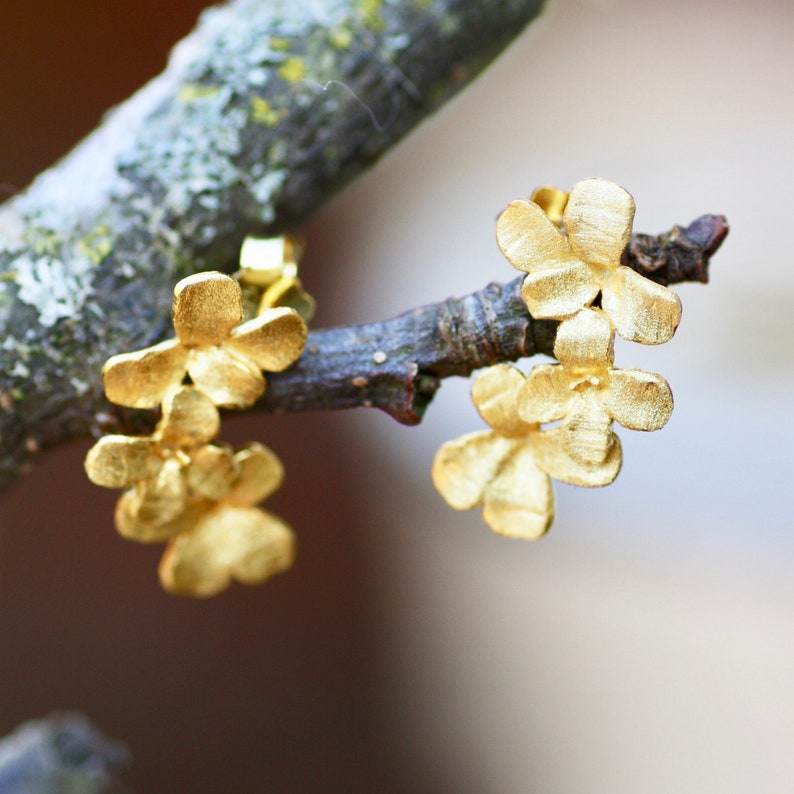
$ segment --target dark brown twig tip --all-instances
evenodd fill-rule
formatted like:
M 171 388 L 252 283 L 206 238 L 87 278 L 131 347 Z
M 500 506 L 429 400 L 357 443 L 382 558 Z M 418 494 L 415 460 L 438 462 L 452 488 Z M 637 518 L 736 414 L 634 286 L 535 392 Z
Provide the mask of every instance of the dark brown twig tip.
M 662 285 L 685 281 L 708 282 L 708 268 L 710 259 L 719 248 L 728 233 L 729 229 L 725 216 L 720 215 L 702 215 L 686 227 L 674 226 L 670 231 L 658 236 L 639 234 L 633 236 L 623 255 L 623 264 L 628 265 L 644 276 Z

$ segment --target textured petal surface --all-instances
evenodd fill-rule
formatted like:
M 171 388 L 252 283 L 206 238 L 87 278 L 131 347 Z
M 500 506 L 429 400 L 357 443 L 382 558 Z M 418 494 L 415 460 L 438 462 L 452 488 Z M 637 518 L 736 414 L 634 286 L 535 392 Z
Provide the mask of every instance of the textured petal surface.
M 681 303 L 677 294 L 670 290 L 649 280 L 627 267 L 619 267 L 603 284 L 602 307 L 611 318 L 619 335 L 626 340 L 646 344 L 659 344 L 669 341 L 673 336 L 681 318 Z
M 209 347 L 191 351 L 187 364 L 188 373 L 196 387 L 206 394 L 215 406 L 238 409 L 250 407 L 265 391 L 265 381 L 259 368 L 248 359 L 223 347 Z
M 130 515 L 146 524 L 166 523 L 176 518 L 185 510 L 187 502 L 187 486 L 182 466 L 176 458 L 167 458 L 155 478 L 143 481 L 133 490 L 129 505 Z
M 431 476 L 434 486 L 449 505 L 456 510 L 468 510 L 481 503 L 484 495 L 484 489 L 494 478 L 502 463 L 503 458 L 514 450 L 515 446 L 524 442 L 520 440 L 505 438 L 491 431 L 481 431 L 468 434 L 443 444 L 436 454 L 431 470 Z
M 552 268 L 569 262 L 575 258 L 565 236 L 548 218 L 541 207 L 531 201 L 521 199 L 511 202 L 497 220 L 497 242 L 504 255 L 514 267 L 528 273 L 539 268 Z
M 614 331 L 607 315 L 599 309 L 583 309 L 570 318 L 561 322 L 557 330 L 554 347 L 555 356 L 571 374 L 594 371 L 601 371 L 611 366 L 614 360 Z
M 167 393 L 163 400 L 163 415 L 154 434 L 165 446 L 186 450 L 207 443 L 218 435 L 220 427 L 220 417 L 217 409 L 209 397 L 194 386 L 182 386 Z
M 252 443 L 249 448 L 240 451 L 234 456 L 238 471 L 238 476 L 231 491 L 224 500 L 229 504 L 242 507 L 251 506 L 265 499 L 279 488 L 284 478 L 284 468 L 278 457 L 267 447 L 258 443 Z
M 135 408 L 153 408 L 158 406 L 164 393 L 170 388 L 181 383 L 184 377 L 188 351 L 184 349 L 176 338 L 135 352 L 119 354 L 108 359 L 102 370 L 103 383 L 108 400 L 119 405 Z
M 294 309 L 283 307 L 266 310 L 263 314 L 237 327 L 227 342 L 226 346 L 248 358 L 262 370 L 274 372 L 284 370 L 298 359 L 302 353 L 306 342 L 308 332 L 305 323 Z
M 142 516 L 139 510 L 140 498 L 134 491 L 127 491 L 117 502 L 114 518 L 116 529 L 122 537 L 138 542 L 147 543 L 159 543 L 167 541 L 181 533 L 189 531 L 195 524 L 202 513 L 206 510 L 209 503 L 205 502 L 189 504 L 174 517 L 168 520 L 163 520 L 156 516 Z
M 673 397 L 669 386 L 665 379 L 656 374 L 636 369 L 615 369 L 610 371 L 610 388 L 604 393 L 603 404 L 605 409 L 620 425 L 633 430 L 654 431 L 663 427 L 670 418 L 673 408 Z
M 622 452 L 619 438 L 613 432 L 607 455 L 602 462 L 593 464 L 585 463 L 575 459 L 569 455 L 563 443 L 561 428 L 557 427 L 532 433 L 532 445 L 537 465 L 550 476 L 562 482 L 582 487 L 599 487 L 607 485 L 614 481 L 620 470 L 622 462 Z
M 546 185 L 534 190 L 530 200 L 538 205 L 555 225 L 562 221 L 563 214 L 569 198 L 569 193 L 554 186 Z
M 576 396 L 570 386 L 570 376 L 561 365 L 551 364 L 543 364 L 533 367 L 518 395 L 517 400 L 518 411 L 522 419 L 529 424 L 547 423 L 562 419 L 568 412 Z
M 190 463 L 186 470 L 186 482 L 192 492 L 208 499 L 215 500 L 222 499 L 228 495 L 238 474 L 238 468 L 233 455 L 228 448 L 209 445 L 199 449 L 191 454 Z
M 528 539 L 536 539 L 542 536 L 550 527 L 554 517 L 554 496 L 549 477 L 537 467 L 530 444 L 526 441 L 522 441 L 505 463 L 492 482 L 486 487 L 483 502 L 483 517 L 487 525 L 495 532 L 510 537 Z
M 245 584 L 258 584 L 291 567 L 295 552 L 294 536 L 290 528 L 275 516 L 255 508 L 241 508 L 222 505 L 200 518 L 194 529 L 178 536 L 170 542 L 161 561 L 159 573 L 162 586 L 171 593 L 201 597 L 211 596 L 226 588 L 234 579 Z
M 599 284 L 594 280 L 591 268 L 580 260 L 573 260 L 552 269 L 537 270 L 527 275 L 522 286 L 522 296 L 531 315 L 537 319 L 561 319 L 575 313 L 592 302 L 599 291 Z
M 262 314 L 270 308 L 285 307 L 294 309 L 306 324 L 313 318 L 316 311 L 316 302 L 312 296 L 303 289 L 300 279 L 293 276 L 284 276 L 267 288 L 261 298 L 258 314 Z
M 241 288 L 236 280 L 220 272 L 202 272 L 188 277 L 178 282 L 174 290 L 173 319 L 174 327 L 181 342 L 188 347 L 206 346 L 222 343 L 242 320 L 243 316 Z
M 521 371 L 507 364 L 497 364 L 480 372 L 473 381 L 471 392 L 473 402 L 482 417 L 498 434 L 509 437 L 518 437 L 526 434 L 531 427 L 518 416 L 516 400 L 518 392 L 525 382 L 525 377 Z
M 128 488 L 140 481 L 155 477 L 159 471 L 163 461 L 155 454 L 156 442 L 149 437 L 131 437 L 119 435 L 108 435 L 99 439 L 89 451 L 85 460 L 85 469 L 89 479 L 97 485 L 109 488 Z
M 596 393 L 595 390 L 588 389 L 580 393 L 570 412 L 560 426 L 561 437 L 564 448 L 574 460 L 587 464 L 599 464 L 605 460 L 610 450 L 614 436 L 612 432 L 612 419 L 602 407 L 599 399 L 601 392 Z
M 619 266 L 622 253 L 629 241 L 635 209 L 634 200 L 628 192 L 616 184 L 599 178 L 581 181 L 572 188 L 563 218 L 569 237 L 571 247 L 578 257 L 590 264 L 610 268 Z

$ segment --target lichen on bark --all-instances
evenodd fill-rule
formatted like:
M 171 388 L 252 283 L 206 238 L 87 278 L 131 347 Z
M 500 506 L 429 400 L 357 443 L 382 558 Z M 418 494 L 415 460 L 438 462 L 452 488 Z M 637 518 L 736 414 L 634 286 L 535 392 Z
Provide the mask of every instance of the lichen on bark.
M 242 239 L 249 233 L 276 233 L 296 225 L 477 74 L 539 12 L 542 0 L 383 0 L 365 3 L 360 0 L 235 0 L 204 13 L 195 31 L 176 47 L 165 71 L 107 117 L 99 128 L 58 165 L 35 180 L 29 189 L 0 207 L 0 473 L 0 488 L 12 480 L 40 448 L 88 431 L 103 402 L 99 373 L 103 361 L 113 353 L 147 346 L 168 335 L 172 284 L 187 274 L 206 269 L 233 270 Z

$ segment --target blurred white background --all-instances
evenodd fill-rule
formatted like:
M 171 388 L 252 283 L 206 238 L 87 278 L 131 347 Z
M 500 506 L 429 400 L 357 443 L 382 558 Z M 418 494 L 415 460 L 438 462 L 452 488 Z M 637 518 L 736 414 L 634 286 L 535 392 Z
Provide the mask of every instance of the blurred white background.
M 494 537 L 475 513 L 455 513 L 434 493 L 428 474 L 434 450 L 444 441 L 483 426 L 468 398 L 468 381 L 445 382 L 419 430 L 402 428 L 380 413 L 357 411 L 346 418 L 361 451 L 374 585 L 380 595 L 380 671 L 396 733 L 408 740 L 418 761 L 454 772 L 459 792 L 790 792 L 794 787 L 794 543 L 792 514 L 794 351 L 791 181 L 794 176 L 793 6 L 784 0 L 749 3 L 551 0 L 543 17 L 478 81 L 344 194 L 308 228 L 309 236 L 322 236 L 324 266 L 345 263 L 334 295 L 325 295 L 340 323 L 375 320 L 517 275 L 495 247 L 494 220 L 508 202 L 547 182 L 567 188 L 584 177 L 603 176 L 626 186 L 637 200 L 636 230 L 655 234 L 707 212 L 726 214 L 732 230 L 713 264 L 711 284 L 676 286 L 685 306 L 683 320 L 674 342 L 659 348 L 620 344 L 616 364 L 661 372 L 673 387 L 677 405 L 669 426 L 655 435 L 622 431 L 624 470 L 613 487 L 587 491 L 558 485 L 558 516 L 549 536 L 533 544 Z

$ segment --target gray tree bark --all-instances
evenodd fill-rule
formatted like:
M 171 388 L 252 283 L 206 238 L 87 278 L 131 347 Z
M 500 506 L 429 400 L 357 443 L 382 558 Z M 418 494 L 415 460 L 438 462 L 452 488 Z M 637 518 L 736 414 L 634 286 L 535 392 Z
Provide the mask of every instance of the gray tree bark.
M 240 245 L 246 235 L 279 233 L 297 224 L 475 76 L 540 10 L 542 0 L 235 0 L 204 13 L 195 31 L 176 47 L 165 72 L 110 114 L 100 127 L 65 159 L 0 209 L 0 489 L 29 466 L 39 449 L 88 432 L 106 406 L 98 373 L 111 354 L 147 346 L 168 335 L 172 287 L 179 278 L 202 269 L 234 270 Z
M 70 791 L 85 794 L 130 794 L 131 790 L 126 786 L 120 776 L 130 764 L 129 752 L 123 744 L 106 737 L 85 717 L 77 713 L 55 713 L 43 719 L 26 722 L 0 741 L 0 792 L 7 794 L 65 794 Z

